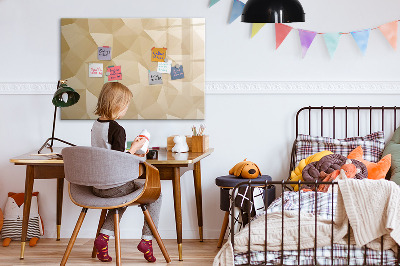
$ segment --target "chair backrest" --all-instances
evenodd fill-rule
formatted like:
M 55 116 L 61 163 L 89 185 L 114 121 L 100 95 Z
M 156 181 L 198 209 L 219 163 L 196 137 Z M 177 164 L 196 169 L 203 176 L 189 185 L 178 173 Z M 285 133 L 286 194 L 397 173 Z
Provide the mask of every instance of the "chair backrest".
M 94 147 L 75 146 L 62 149 L 62 153 L 64 164 L 65 179 L 72 183 L 80 185 L 100 187 L 105 186 L 116 186 L 121 185 L 139 177 L 139 163 L 145 161 L 142 158 L 123 152 Z

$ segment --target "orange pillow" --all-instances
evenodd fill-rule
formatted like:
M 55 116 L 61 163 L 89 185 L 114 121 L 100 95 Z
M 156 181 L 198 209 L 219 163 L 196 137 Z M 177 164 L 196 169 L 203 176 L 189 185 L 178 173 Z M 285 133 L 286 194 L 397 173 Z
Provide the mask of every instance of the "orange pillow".
M 376 180 L 385 178 L 387 173 L 388 172 L 391 165 L 391 154 L 388 154 L 382 158 L 379 162 L 375 163 L 367 161 L 363 159 L 363 151 L 361 146 L 356 147 L 353 151 L 346 157 L 350 159 L 355 159 L 365 164 L 367 168 L 368 172 L 368 179 L 372 179 Z

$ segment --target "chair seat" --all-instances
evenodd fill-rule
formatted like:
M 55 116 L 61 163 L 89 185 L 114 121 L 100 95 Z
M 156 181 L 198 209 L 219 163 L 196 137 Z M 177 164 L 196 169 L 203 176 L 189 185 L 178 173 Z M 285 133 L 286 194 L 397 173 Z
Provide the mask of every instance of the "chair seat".
M 85 206 L 90 206 L 90 208 L 104 208 L 116 206 L 126 203 L 135 199 L 143 190 L 144 186 L 141 188 L 127 195 L 121 197 L 109 198 L 104 198 L 96 196 L 92 192 L 92 187 L 88 186 L 79 185 L 70 183 L 70 193 L 71 197 L 78 205 Z M 135 180 L 135 182 L 140 182 L 144 183 L 146 180 Z

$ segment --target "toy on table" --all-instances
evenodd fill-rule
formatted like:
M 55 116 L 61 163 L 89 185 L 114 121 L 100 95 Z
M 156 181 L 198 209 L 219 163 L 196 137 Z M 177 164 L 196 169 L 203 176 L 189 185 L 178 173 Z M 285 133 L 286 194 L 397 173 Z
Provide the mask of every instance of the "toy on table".
M 176 135 L 173 140 L 175 144 L 176 145 L 172 148 L 172 152 L 181 153 L 190 151 L 186 141 L 186 137 L 184 136 Z
M 3 240 L 3 246 L 5 247 L 9 246 L 10 242 L 13 240 L 21 240 L 23 213 L 24 193 L 17 193 L 9 192 L 7 201 L 4 210 L 4 217 L 3 226 L 1 231 L 1 235 Z M 32 195 L 31 206 L 29 218 L 27 235 L 27 239 L 30 239 L 29 246 L 35 246 L 40 237 L 43 233 L 44 230 L 43 225 L 38 209 L 38 200 L 37 200 L 39 192 L 33 192 Z
M 247 157 L 244 161 L 237 163 L 229 172 L 230 175 L 234 175 L 238 177 L 240 176 L 241 177 L 251 179 L 256 178 L 261 175 L 261 173 L 258 166 L 254 163 L 250 161 L 247 161 Z

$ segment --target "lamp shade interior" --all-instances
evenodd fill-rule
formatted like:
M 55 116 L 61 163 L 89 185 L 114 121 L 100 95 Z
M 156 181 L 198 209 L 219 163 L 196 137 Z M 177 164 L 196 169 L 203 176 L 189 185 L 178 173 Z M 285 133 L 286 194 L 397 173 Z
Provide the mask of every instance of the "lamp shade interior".
M 305 16 L 303 8 L 301 4 L 298 0 L 249 0 L 245 5 L 242 14 L 242 22 L 253 23 L 280 23 L 301 22 L 305 22 Z
M 78 102 L 80 98 L 80 95 L 73 89 L 65 84 L 61 84 L 58 90 L 54 93 L 52 101 L 53 105 L 57 107 L 66 107 L 71 106 Z

